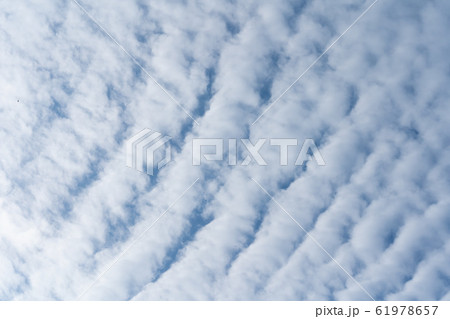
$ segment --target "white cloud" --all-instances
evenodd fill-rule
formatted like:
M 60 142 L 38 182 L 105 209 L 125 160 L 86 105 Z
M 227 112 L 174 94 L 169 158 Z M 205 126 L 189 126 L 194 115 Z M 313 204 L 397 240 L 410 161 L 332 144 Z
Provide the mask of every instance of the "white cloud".
M 0 108 L 0 299 L 74 299 L 144 230 L 198 177 L 200 181 L 82 297 L 93 299 L 368 299 L 364 291 L 350 278 L 250 179 L 256 179 L 376 299 L 448 299 L 449 234 L 448 207 L 449 134 L 448 91 L 448 4 L 443 1 L 379 2 L 294 86 L 255 125 L 251 124 L 273 99 L 283 92 L 371 2 L 350 0 L 343 3 L 328 1 L 274 3 L 267 1 L 214 4 L 208 1 L 155 3 L 108 1 L 82 4 L 127 51 L 197 119 L 201 126 L 195 126 L 189 118 L 142 70 L 71 1 L 0 5 L 0 40 L 2 47 L 0 90 L 2 101 Z M 316 140 L 328 165 L 247 167 L 228 167 L 225 162 L 192 167 L 190 141 L 196 137 L 252 138 L 281 137 Z M 160 171 L 156 179 L 125 167 L 124 140 L 147 126 L 170 136 L 177 142 L 175 161 Z M 266 150 L 270 159 L 277 158 L 274 148 Z

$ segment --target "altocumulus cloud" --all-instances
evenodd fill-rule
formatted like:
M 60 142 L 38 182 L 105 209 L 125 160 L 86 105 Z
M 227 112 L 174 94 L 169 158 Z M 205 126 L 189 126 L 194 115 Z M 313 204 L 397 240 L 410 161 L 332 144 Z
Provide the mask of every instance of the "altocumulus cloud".
M 378 300 L 450 299 L 450 136 L 449 88 L 450 3 L 444 0 L 378 1 L 262 118 L 251 124 L 373 1 L 220 1 L 112 1 L 78 2 L 97 22 L 93 21 L 72 1 L 0 2 L 0 142 L 0 298 L 22 300 L 71 300 L 83 293 L 83 299 L 104 300 L 274 300 L 365 300 L 370 298 L 363 288 Z M 270 165 L 228 166 L 222 161 L 196 167 L 190 165 L 192 137 L 249 138 L 254 141 L 266 137 L 314 138 L 328 164 L 322 168 L 309 161 L 304 167 Z M 146 127 L 174 137 L 174 161 L 152 178 L 126 167 L 124 161 L 124 140 Z M 99 275 L 198 178 L 198 182 L 99 279 Z M 141 67 L 157 80 L 198 121 L 197 126 L 163 90 L 150 79 Z M 312 239 L 316 239 L 355 280 L 348 276 Z M 279 203 L 312 236 L 307 236 L 275 202 Z M 266 155 L 273 160 L 278 154 L 272 147 Z M 273 197 L 273 201 L 252 179 L 257 180 Z M 124 47 L 125 53 L 110 37 Z

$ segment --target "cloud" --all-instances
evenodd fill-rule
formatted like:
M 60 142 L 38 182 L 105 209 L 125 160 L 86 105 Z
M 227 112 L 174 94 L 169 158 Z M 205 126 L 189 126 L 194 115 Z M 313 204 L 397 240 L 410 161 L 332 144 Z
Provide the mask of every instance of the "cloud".
M 253 126 L 257 118 L 372 2 L 350 0 L 338 3 L 327 1 L 292 1 L 281 4 L 263 1 L 213 3 L 205 1 L 148 3 L 144 1 L 79 3 L 128 51 L 124 52 L 71 1 L 0 5 L 0 41 L 2 45 L 0 127 L 0 299 L 74 299 L 98 279 L 82 298 L 100 300 L 158 299 L 193 300 L 364 300 L 370 298 L 361 286 L 377 300 L 449 300 L 448 283 L 449 236 L 448 203 L 450 155 L 449 114 L 446 109 L 450 43 L 447 39 L 449 5 L 444 1 L 379 2 Z M 225 161 L 192 167 L 191 139 L 200 137 L 245 138 L 314 138 L 327 164 L 324 168 L 309 161 L 304 167 L 273 165 L 278 149 L 265 147 L 267 158 L 272 160 L 270 166 L 228 166 Z M 174 160 L 153 178 L 125 167 L 124 140 L 146 127 L 174 137 Z M 197 126 L 128 55 L 136 59 L 201 125 Z M 138 237 L 138 241 L 102 277 L 97 277 Z M 282 209 L 251 179 L 258 181 L 284 209 Z M 140 239 L 141 235 L 164 211 L 168 212 Z M 311 235 L 309 236 L 288 217 L 284 208 Z M 199 181 L 180 200 L 176 199 L 199 177 Z M 314 239 L 340 264 L 333 262 Z M 288 158 L 295 161 L 295 151 Z

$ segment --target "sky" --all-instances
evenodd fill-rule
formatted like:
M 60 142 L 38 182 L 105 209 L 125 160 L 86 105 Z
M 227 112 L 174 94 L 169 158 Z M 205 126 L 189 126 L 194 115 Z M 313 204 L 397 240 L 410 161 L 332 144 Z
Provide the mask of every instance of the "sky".
M 54 0 L 0 1 L 0 300 L 450 300 L 450 88 L 450 38 L 450 2 L 443 0 L 244 1 Z M 277 164 L 277 148 L 265 148 L 269 165 L 229 165 L 225 159 L 192 166 L 192 140 L 198 138 L 248 139 L 254 142 L 261 138 L 313 139 L 327 164 L 323 167 L 310 160 L 301 166 Z M 125 142 L 145 127 L 171 137 L 172 161 L 152 176 L 126 166 Z M 291 165 L 298 153 L 292 151 L 289 155 Z

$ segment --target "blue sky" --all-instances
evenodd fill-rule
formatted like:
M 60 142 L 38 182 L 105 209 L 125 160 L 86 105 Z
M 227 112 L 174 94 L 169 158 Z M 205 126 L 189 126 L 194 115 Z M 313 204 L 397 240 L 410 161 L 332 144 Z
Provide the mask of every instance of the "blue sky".
M 371 300 L 450 300 L 450 170 L 449 53 L 450 3 L 444 0 L 377 1 L 309 71 L 308 67 L 374 2 L 370 0 L 266 1 L 78 1 L 90 17 L 72 1 L 31 1 L 0 4 L 0 286 L 0 300 L 73 300 L 80 296 L 92 300 Z M 192 138 L 207 138 L 314 138 L 327 164 L 321 167 L 310 161 L 304 167 L 272 165 L 227 166 L 226 161 L 192 167 Z M 146 127 L 174 138 L 173 161 L 152 177 L 125 166 L 125 141 Z M 307 73 L 254 124 L 259 115 L 307 69 Z M 267 154 L 269 160 L 277 157 L 276 147 Z M 164 212 L 156 224 L 139 237 Z M 165 92 L 146 73 L 156 80 Z

